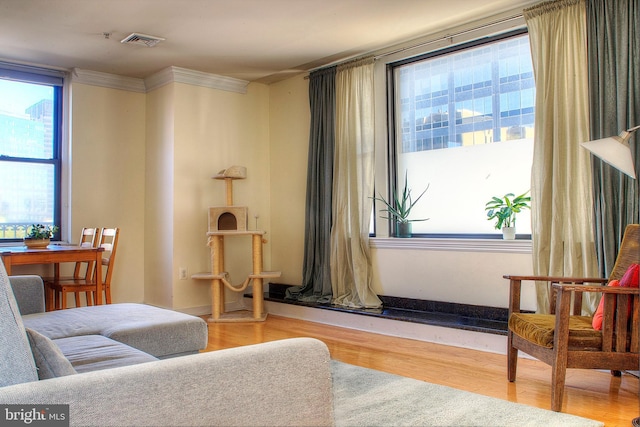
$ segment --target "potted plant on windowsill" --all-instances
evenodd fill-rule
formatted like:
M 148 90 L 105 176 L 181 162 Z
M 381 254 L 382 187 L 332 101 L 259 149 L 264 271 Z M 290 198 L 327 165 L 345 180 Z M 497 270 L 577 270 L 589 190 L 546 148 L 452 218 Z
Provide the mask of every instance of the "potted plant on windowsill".
M 526 195 L 530 192 L 528 191 L 516 197 L 513 193 L 509 193 L 501 197 L 494 196 L 490 201 L 486 203 L 485 209 L 487 212 L 487 220 L 496 220 L 495 224 L 495 228 L 503 231 L 503 239 L 508 240 L 514 240 L 516 231 L 516 214 L 521 212 L 524 209 L 530 209 L 530 204 L 531 197 Z
M 387 207 L 379 211 L 383 212 L 387 212 L 389 216 L 381 216 L 381 218 L 392 220 L 396 222 L 396 237 L 406 238 L 412 236 L 412 222 L 428 220 L 430 218 L 422 219 L 409 219 L 410 212 L 416 204 L 429 188 L 429 184 L 424 190 L 414 201 L 411 195 L 411 189 L 408 188 L 407 174 L 405 173 L 404 189 L 400 195 L 395 191 L 392 202 L 388 201 L 380 195 L 380 197 L 373 197 L 374 200 L 382 202 Z
M 46 248 L 49 244 L 51 239 L 58 230 L 58 226 L 46 226 L 42 224 L 31 224 L 27 229 L 27 233 L 24 239 L 24 244 L 29 248 Z

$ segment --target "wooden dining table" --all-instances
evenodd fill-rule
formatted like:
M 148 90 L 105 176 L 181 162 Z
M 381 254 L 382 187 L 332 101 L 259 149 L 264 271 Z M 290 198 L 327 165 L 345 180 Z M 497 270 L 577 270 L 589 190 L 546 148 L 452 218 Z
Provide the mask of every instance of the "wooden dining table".
M 54 243 L 45 248 L 32 249 L 25 246 L 0 247 L 0 256 L 2 259 L 8 275 L 12 275 L 12 267 L 22 265 L 51 264 L 58 264 L 68 262 L 95 262 L 96 272 L 96 305 L 102 304 L 102 253 L 105 249 L 101 247 L 85 247 L 69 245 L 59 245 Z M 54 268 L 54 277 L 59 277 L 59 268 Z

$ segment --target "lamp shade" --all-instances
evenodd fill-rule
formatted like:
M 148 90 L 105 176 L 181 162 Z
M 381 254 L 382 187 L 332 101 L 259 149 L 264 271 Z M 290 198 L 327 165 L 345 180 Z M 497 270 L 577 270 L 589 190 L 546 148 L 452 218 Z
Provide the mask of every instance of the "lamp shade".
M 605 162 L 609 164 L 634 179 L 636 176 L 633 159 L 629 143 L 629 140 L 633 132 L 640 128 L 640 126 L 626 130 L 619 135 L 582 143 L 581 146 L 585 148 Z

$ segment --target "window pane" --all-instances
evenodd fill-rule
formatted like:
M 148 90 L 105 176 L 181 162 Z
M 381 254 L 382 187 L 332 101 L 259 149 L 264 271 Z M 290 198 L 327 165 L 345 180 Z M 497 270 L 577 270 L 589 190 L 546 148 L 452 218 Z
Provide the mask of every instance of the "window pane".
M 22 239 L 27 226 L 34 223 L 49 225 L 60 225 L 55 215 L 60 202 L 55 199 L 59 187 L 57 168 L 59 164 L 57 157 L 57 123 L 56 104 L 60 87 L 10 80 L 0 79 L 0 239 Z M 28 78 L 28 74 L 22 72 L 21 76 Z
M 23 157 L 49 159 L 53 158 L 53 99 L 54 91 L 53 87 L 5 80 L 0 80 L 0 155 L 15 157 Z
M 53 190 L 54 174 L 54 165 L 13 162 L 3 164 L 0 170 L 0 190 L 2 194 L 0 201 L 1 219 L 3 223 L 18 224 L 26 224 L 39 223 L 53 225 L 54 215 L 54 194 Z
M 397 187 L 403 188 L 405 171 L 408 171 L 409 186 L 417 195 L 429 184 L 429 190 L 412 211 L 412 218 L 430 218 L 430 221 L 413 223 L 413 233 L 476 234 L 488 234 L 499 233 L 487 219 L 484 207 L 491 197 L 512 193 L 521 194 L 529 190 L 533 147 L 534 102 L 535 92 L 528 35 L 524 34 L 397 66 L 394 70 L 397 133 L 394 144 L 397 161 Z M 526 211 L 517 216 L 517 234 L 530 234 L 530 212 Z

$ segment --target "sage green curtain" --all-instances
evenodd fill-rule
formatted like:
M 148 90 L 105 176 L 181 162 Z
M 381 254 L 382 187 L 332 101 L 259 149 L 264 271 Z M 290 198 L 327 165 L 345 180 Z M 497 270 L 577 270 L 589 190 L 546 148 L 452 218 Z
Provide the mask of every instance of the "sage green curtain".
M 331 265 L 333 300 L 334 304 L 352 307 L 380 307 L 382 303 L 372 289 L 372 266 L 369 245 L 369 231 L 373 200 L 374 170 L 374 102 L 373 57 L 339 66 L 336 76 L 336 141 L 334 162 L 333 211 L 333 224 L 331 234 Z
M 589 93 L 591 118 L 590 139 L 598 139 L 618 134 L 622 131 L 640 124 L 640 18 L 640 3 L 636 0 L 587 0 L 586 7 L 588 39 Z M 595 231 L 598 266 L 601 277 L 608 277 L 614 265 L 625 228 L 628 224 L 640 222 L 639 182 L 618 171 L 596 157 L 592 157 Z M 630 143 L 634 157 L 636 173 L 640 170 L 640 142 L 637 131 Z
M 589 153 L 579 145 L 589 137 L 588 84 L 586 45 L 585 0 L 559 0 L 546 2 L 524 10 L 524 15 L 529 33 L 536 88 L 534 138 L 534 151 L 532 173 L 532 222 L 533 270 L 536 275 L 592 277 L 597 274 L 597 270 L 592 223 L 593 214 L 591 172 Z M 549 290 L 546 284 L 539 283 L 537 287 L 538 312 L 547 312 L 549 305 Z M 590 314 L 595 308 L 595 301 L 585 297 L 582 310 Z
M 330 257 L 330 250 L 332 215 L 333 172 L 335 137 L 335 85 L 336 67 L 330 67 L 310 73 L 309 81 L 310 125 L 305 222 L 305 235 L 302 286 L 288 288 L 286 298 L 309 302 L 330 303 L 332 296 Z

